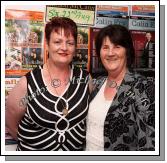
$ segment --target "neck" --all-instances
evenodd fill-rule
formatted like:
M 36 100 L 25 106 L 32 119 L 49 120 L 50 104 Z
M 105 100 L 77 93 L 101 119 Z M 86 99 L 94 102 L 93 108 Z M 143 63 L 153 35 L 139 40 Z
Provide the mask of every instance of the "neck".
M 125 67 L 121 72 L 109 72 L 108 75 L 108 79 L 112 81 L 119 82 L 120 80 L 120 83 L 123 79 L 127 70 Z
M 58 78 L 62 79 L 60 78 L 65 78 L 69 77 L 69 73 L 70 69 L 69 70 L 69 65 L 65 65 L 67 66 L 63 65 L 63 66 L 57 65 L 54 63 L 49 59 L 48 58 L 47 62 L 46 62 L 49 73 L 54 77 Z

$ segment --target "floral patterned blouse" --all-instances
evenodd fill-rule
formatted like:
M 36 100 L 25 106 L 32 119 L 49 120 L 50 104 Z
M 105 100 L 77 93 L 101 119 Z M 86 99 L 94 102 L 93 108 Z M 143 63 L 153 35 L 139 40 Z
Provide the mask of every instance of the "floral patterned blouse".
M 115 96 L 105 119 L 104 126 L 104 150 L 109 151 L 155 151 L 155 141 L 155 90 L 154 81 L 149 80 L 142 76 L 138 74 L 127 71 L 123 80 L 121 84 L 118 88 L 117 94 Z M 90 100 L 94 98 L 105 81 L 106 77 L 102 77 L 97 79 L 95 85 L 94 90 L 92 93 Z

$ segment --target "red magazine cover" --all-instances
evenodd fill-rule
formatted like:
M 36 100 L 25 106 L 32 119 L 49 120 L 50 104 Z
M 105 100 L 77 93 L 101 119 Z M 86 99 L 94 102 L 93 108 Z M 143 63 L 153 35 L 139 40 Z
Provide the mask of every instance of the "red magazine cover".
M 135 51 L 135 68 L 141 68 L 150 69 L 154 69 L 155 67 L 155 32 L 153 31 L 140 31 L 132 30 L 131 32 L 134 45 Z
M 93 77 L 94 75 L 97 76 L 101 74 L 103 74 L 104 76 L 105 70 L 100 60 L 96 54 L 95 46 L 95 42 L 96 36 L 100 29 L 101 28 L 97 28 L 91 27 L 90 29 L 89 44 L 90 47 L 89 48 L 90 64 L 90 72 L 92 75 Z

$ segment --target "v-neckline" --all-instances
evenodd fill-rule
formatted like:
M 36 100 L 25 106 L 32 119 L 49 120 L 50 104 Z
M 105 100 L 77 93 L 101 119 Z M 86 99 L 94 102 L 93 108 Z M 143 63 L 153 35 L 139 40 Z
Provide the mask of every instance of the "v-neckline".
M 68 90 L 70 86 L 70 82 L 68 84 L 65 89 L 61 94 L 62 95 L 57 95 L 52 93 L 47 87 L 46 83 L 44 79 L 43 72 L 43 65 L 40 70 L 40 74 L 42 81 L 41 81 L 43 86 L 48 90 L 46 91 L 50 94 L 49 95 L 59 98 L 64 96 Z M 71 81 L 73 77 L 73 65 L 71 68 L 70 81 Z

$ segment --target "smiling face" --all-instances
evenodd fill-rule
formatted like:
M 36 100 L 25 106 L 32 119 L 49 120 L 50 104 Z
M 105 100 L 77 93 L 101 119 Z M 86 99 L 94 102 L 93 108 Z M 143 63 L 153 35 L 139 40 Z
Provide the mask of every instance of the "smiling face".
M 109 73 L 119 74 L 120 72 L 125 71 L 126 71 L 126 65 L 127 61 L 126 56 L 126 50 L 123 46 L 119 45 L 116 45 L 111 42 L 108 36 L 104 38 L 102 44 L 100 52 L 100 57 L 103 64 L 105 68 L 108 72 Z
M 151 33 L 146 33 L 146 37 L 148 41 L 150 41 L 152 36 Z
M 50 35 L 50 39 L 47 45 L 47 49 L 49 53 L 49 59 L 53 61 L 55 63 L 53 64 L 63 65 L 67 65 L 72 61 L 74 53 L 75 53 L 75 42 L 74 38 L 71 34 L 67 36 L 65 33 L 64 29 L 59 29 L 58 32 L 52 31 Z

